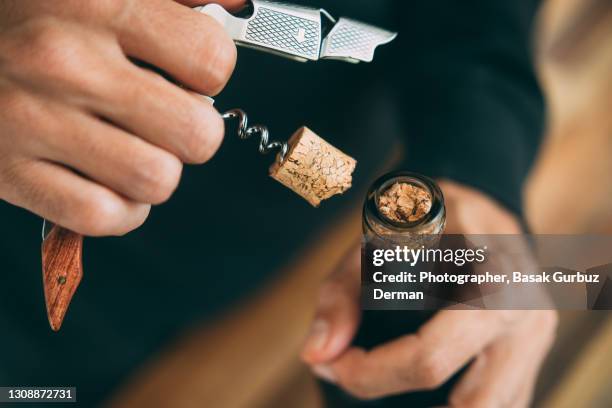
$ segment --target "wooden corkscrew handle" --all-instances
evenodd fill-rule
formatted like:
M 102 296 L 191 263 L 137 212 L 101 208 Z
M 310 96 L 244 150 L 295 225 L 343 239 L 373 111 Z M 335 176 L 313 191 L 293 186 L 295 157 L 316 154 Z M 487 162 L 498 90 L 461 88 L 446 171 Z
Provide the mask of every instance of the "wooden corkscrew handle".
M 83 274 L 82 258 L 83 236 L 54 224 L 44 239 L 42 245 L 42 260 L 44 293 L 48 319 L 52 330 L 59 331 L 73 296 L 81 281 Z

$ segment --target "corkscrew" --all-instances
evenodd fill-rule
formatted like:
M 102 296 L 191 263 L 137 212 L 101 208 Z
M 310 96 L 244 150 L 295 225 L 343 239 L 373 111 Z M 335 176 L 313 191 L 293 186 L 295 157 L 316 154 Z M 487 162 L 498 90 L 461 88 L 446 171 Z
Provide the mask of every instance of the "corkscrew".
M 238 123 L 237 133 L 240 139 L 245 140 L 258 135 L 260 136 L 259 151 L 262 154 L 266 154 L 275 149 L 280 149 L 277 158 L 279 166 L 284 163 L 288 150 L 288 142 L 272 141 L 269 140 L 269 131 L 267 127 L 262 125 L 258 125 L 249 126 L 247 113 L 240 109 L 233 109 L 226 112 L 222 115 L 223 119 L 227 121 L 237 119 Z
M 234 16 L 218 5 L 211 4 L 193 9 L 209 15 L 220 23 L 236 44 L 303 62 L 324 59 L 334 59 L 352 63 L 372 61 L 376 47 L 393 41 L 397 34 L 371 25 L 346 18 L 335 19 L 325 10 L 263 0 L 251 0 L 248 7 L 238 16 Z M 357 163 L 354 159 L 337 149 L 306 127 L 299 128 L 287 142 L 271 140 L 267 127 L 260 125 L 249 126 L 247 114 L 239 109 L 234 109 L 222 114 L 226 121 L 238 121 L 237 133 L 241 140 L 259 136 L 259 153 L 266 154 L 278 148 L 276 159 L 270 168 L 270 176 L 295 192 L 315 207 L 323 200 L 342 193 L 351 187 L 352 175 Z M 82 256 L 83 236 L 44 220 L 42 251 L 44 292 L 48 318 L 51 328 L 55 331 L 59 330 L 73 296 L 83 276 Z

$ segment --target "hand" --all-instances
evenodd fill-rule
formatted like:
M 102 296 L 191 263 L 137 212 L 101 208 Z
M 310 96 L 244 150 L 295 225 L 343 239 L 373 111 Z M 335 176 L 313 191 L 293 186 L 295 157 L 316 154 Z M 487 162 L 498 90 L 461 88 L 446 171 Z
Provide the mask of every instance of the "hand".
M 224 132 L 223 120 L 210 103 L 161 77 L 132 63 L 135 59 L 165 72 L 179 83 L 200 94 L 215 95 L 225 86 L 235 66 L 236 48 L 217 21 L 187 7 L 207 2 L 182 0 L 183 5 L 170 0 L 5 0 L 0 3 L 0 160 L 0 198 L 27 209 L 60 225 L 86 235 L 119 235 L 136 228 L 146 220 L 151 205 L 167 201 L 179 182 L 183 163 L 204 163 L 212 157 L 221 143 Z M 215 1 L 234 9 L 244 1 Z
M 357 397 L 367 399 L 412 391 L 434 389 L 442 385 L 454 374 L 473 360 L 466 372 L 452 390 L 449 403 L 453 407 L 526 407 L 529 403 L 540 366 L 554 339 L 556 316 L 555 311 L 491 310 L 444 310 L 439 312 L 415 334 L 408 334 L 368 351 L 350 345 L 359 325 L 360 315 L 359 299 L 360 291 L 360 247 L 355 247 L 338 269 L 321 287 L 318 308 L 311 331 L 302 351 L 302 358 L 319 377 L 336 384 Z M 447 232 L 456 234 L 499 233 L 518 233 L 521 229 L 514 217 L 481 193 L 451 182 L 440 182 L 447 203 L 448 225 Z

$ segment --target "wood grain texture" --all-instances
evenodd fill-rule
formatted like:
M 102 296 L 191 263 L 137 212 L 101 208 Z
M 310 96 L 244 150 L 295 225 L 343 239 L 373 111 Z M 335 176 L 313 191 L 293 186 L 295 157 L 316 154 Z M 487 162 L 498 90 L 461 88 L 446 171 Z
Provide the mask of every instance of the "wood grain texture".
M 314 207 L 318 207 L 320 202 L 333 196 L 344 192 L 352 186 L 352 175 L 356 166 L 356 160 L 328 143 L 308 128 L 302 127 L 291 137 L 288 143 L 290 147 L 284 162 L 280 165 L 276 162 L 270 169 L 270 176 L 304 198 Z
M 55 331 L 59 330 L 74 294 L 80 283 L 83 275 L 82 256 L 83 236 L 55 225 L 42 243 L 42 258 L 44 291 L 47 313 L 51 328 Z

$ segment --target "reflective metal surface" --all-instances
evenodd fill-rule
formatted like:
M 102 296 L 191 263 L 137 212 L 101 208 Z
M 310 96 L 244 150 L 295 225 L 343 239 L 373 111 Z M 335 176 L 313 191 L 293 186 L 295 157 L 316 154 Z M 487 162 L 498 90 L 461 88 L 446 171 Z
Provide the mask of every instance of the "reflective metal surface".
M 225 29 L 238 45 L 254 48 L 303 62 L 324 59 L 332 59 L 355 63 L 372 61 L 376 47 L 392 41 L 398 34 L 371 25 L 346 18 L 335 19 L 325 10 L 263 0 L 251 0 L 252 14 L 246 18 L 236 17 L 217 4 L 197 7 L 195 9 L 216 19 Z

